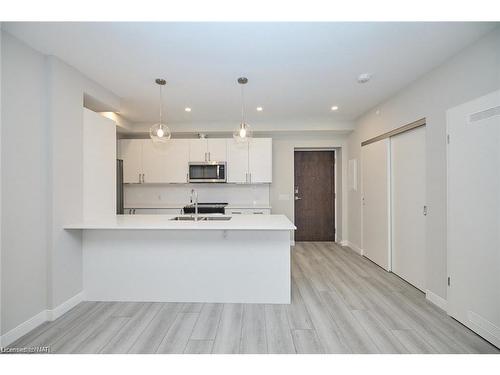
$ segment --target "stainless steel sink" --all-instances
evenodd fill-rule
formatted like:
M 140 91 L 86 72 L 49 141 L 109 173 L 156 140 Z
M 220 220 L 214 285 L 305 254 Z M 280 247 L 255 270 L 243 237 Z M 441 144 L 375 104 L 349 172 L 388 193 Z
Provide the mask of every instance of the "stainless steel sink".
M 233 217 L 227 216 L 212 216 L 208 217 L 203 217 L 204 220 L 211 221 L 227 221 L 231 219 Z
M 231 217 L 229 216 L 200 216 L 197 221 L 227 221 L 231 219 Z M 174 221 L 195 221 L 195 217 L 193 216 L 178 216 L 171 219 L 169 220 Z

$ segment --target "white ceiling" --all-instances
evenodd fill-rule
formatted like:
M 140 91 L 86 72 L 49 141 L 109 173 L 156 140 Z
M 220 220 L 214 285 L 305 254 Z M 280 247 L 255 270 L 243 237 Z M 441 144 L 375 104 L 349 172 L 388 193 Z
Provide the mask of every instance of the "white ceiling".
M 337 122 L 352 120 L 390 96 L 426 72 L 434 68 L 499 24 L 489 23 L 3 23 L 4 29 L 43 53 L 57 56 L 122 98 L 121 114 L 133 122 L 152 122 L 158 119 L 158 88 L 154 83 L 154 78 L 163 77 L 168 81 L 164 95 L 168 122 L 180 124 L 238 122 L 239 118 L 240 89 L 236 82 L 237 77 L 244 75 L 250 78 L 245 90 L 249 123 L 270 124 L 277 122 L 299 124 L 306 128 L 308 124 L 320 124 L 326 127 Z M 366 85 L 357 84 L 357 75 L 363 72 L 373 73 L 373 79 Z M 334 113 L 329 110 L 332 105 L 338 105 L 341 109 Z M 191 114 L 184 111 L 186 106 L 193 108 Z M 265 110 L 257 113 L 256 106 L 262 106 Z

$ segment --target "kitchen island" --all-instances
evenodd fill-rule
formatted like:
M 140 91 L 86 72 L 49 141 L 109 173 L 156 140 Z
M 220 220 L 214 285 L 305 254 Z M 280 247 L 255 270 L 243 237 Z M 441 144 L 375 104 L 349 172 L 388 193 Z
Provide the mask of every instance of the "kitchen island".
M 65 230 L 83 230 L 83 287 L 86 300 L 99 301 L 199 302 L 226 303 L 291 303 L 290 232 L 296 228 L 285 215 L 254 215 L 220 216 L 202 215 L 216 219 L 195 221 L 185 220 L 173 220 L 176 215 L 119 215 L 113 218 L 91 221 L 65 226 Z

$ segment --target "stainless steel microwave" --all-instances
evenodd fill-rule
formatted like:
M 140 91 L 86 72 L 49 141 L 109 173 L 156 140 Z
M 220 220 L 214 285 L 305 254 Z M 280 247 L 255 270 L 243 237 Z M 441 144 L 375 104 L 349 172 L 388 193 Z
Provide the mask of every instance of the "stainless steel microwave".
M 227 179 L 227 175 L 226 162 L 189 162 L 189 182 L 194 183 L 225 183 Z

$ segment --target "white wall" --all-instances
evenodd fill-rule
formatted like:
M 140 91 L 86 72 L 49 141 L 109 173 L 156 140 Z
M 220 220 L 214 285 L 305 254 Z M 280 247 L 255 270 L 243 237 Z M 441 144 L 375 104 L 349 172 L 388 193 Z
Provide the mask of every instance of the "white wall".
M 45 57 L 19 42 L 2 31 L 2 113 L 2 158 L 1 173 L 2 179 L 2 334 L 37 314 L 46 308 L 47 298 L 47 282 L 46 278 L 47 256 L 47 157 L 47 143 L 46 100 L 47 96 L 45 68 Z
M 345 196 L 342 192 L 347 190 L 344 185 L 347 180 L 346 175 L 346 158 L 342 156 L 346 152 L 346 148 L 347 144 L 345 135 L 323 135 L 303 133 L 299 135 L 287 136 L 273 136 L 273 182 L 271 186 L 271 202 L 273 214 L 284 214 L 294 223 L 294 150 L 302 148 L 335 148 L 338 152 L 337 157 L 340 156 L 337 161 L 337 241 L 347 238 L 346 224 L 347 214 L 347 207 Z
M 55 308 L 82 291 L 81 262 L 81 234 L 62 230 L 62 225 L 82 219 L 83 153 L 83 97 L 85 93 L 115 108 L 119 108 L 119 98 L 86 78 L 77 71 L 56 58 L 42 55 L 2 30 L 2 145 L 1 149 L 2 211 L 1 231 L 2 251 L 2 331 L 2 335 L 36 315 Z
M 2 99 L 1 91 L 2 83 L 2 36 L 1 34 L 2 24 L 0 21 L 0 338 L 3 331 L 2 328 L 3 324 L 2 303 L 2 241 L 2 187 L 1 189 L 2 183 L 1 162 L 2 160 L 1 156 L 2 152 L 2 134 L 3 130 L 2 125 Z M 0 345 L 2 344 L 0 339 Z
M 360 159 L 360 142 L 424 117 L 427 119 L 426 145 L 427 149 L 426 165 L 427 171 L 427 201 L 429 208 L 426 227 L 427 231 L 427 289 L 444 298 L 446 297 L 446 126 L 445 111 L 449 108 L 500 88 L 500 27 L 495 30 L 464 50 L 444 64 L 420 78 L 406 88 L 358 119 L 355 131 L 349 136 L 349 159 Z M 361 241 L 361 220 L 360 189 L 356 192 L 348 191 L 349 218 L 348 223 L 348 240 L 359 247 Z M 358 182 L 362 172 L 358 171 Z M 381 111 L 377 116 L 376 110 Z
M 49 249 L 50 253 L 49 276 L 49 307 L 54 308 L 82 291 L 82 274 L 81 233 L 74 231 L 64 231 L 63 226 L 69 222 L 77 222 L 82 219 L 83 211 L 83 125 L 83 100 L 84 94 L 90 95 L 102 103 L 106 103 L 115 108 L 119 108 L 119 99 L 111 93 L 92 81 L 88 79 L 75 69 L 55 57 L 49 56 L 47 60 L 49 99 L 49 122 L 51 138 L 49 153 L 50 177 L 50 197 L 51 223 Z

